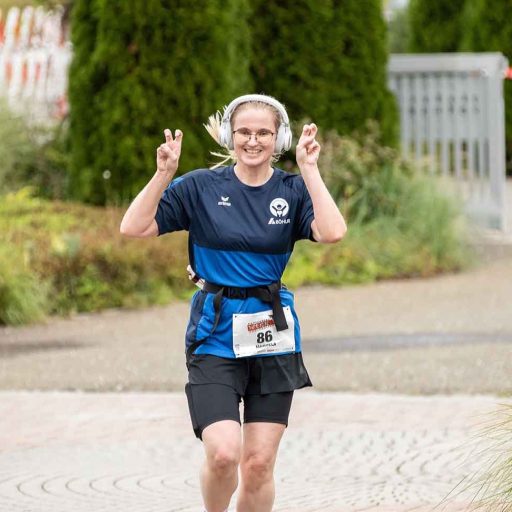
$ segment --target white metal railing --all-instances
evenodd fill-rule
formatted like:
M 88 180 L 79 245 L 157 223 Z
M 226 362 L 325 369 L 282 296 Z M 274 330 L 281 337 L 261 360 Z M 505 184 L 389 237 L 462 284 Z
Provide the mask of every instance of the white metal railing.
M 400 114 L 401 149 L 404 155 L 418 161 L 432 173 L 441 175 L 452 180 L 458 193 L 463 197 L 467 212 L 478 222 L 488 227 L 508 230 L 507 221 L 505 185 L 505 126 L 503 92 L 503 84 L 509 61 L 500 53 L 488 53 L 472 54 L 453 54 L 408 54 L 391 56 L 388 68 L 389 86 L 397 98 Z

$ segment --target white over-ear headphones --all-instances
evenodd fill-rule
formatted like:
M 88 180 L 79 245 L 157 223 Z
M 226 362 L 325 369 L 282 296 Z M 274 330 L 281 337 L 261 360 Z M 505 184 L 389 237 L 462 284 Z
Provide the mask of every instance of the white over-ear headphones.
M 241 96 L 233 100 L 226 108 L 224 112 L 219 132 L 219 143 L 223 146 L 227 146 L 230 150 L 234 149 L 231 122 L 231 117 L 235 109 L 241 104 L 253 101 L 262 102 L 270 105 L 277 109 L 280 115 L 280 124 L 277 133 L 275 145 L 275 153 L 281 153 L 289 149 L 292 143 L 292 135 L 289 124 L 289 119 L 286 111 L 283 105 L 274 98 L 269 96 L 256 94 L 250 94 Z

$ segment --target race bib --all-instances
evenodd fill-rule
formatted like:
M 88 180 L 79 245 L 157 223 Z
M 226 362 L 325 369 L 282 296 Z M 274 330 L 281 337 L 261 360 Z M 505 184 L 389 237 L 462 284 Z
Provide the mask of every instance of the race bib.
M 290 306 L 283 307 L 286 320 L 288 325 L 288 329 L 281 331 L 277 331 L 272 316 L 272 310 L 265 311 L 251 314 L 233 314 L 233 349 L 236 357 L 245 357 L 263 354 L 269 354 L 295 351 L 294 321 Z

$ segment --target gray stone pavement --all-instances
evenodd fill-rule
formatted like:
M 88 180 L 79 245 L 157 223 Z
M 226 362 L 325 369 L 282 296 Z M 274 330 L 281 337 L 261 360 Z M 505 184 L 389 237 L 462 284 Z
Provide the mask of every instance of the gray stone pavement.
M 476 489 L 477 478 L 486 466 L 489 455 L 481 453 L 488 444 L 477 435 L 504 401 L 491 396 L 475 395 L 416 397 L 404 395 L 329 393 L 302 390 L 297 392 L 288 428 L 281 444 L 276 469 L 276 493 L 275 512 L 428 512 L 468 511 Z M 0 392 L 0 512 L 49 512 L 199 512 L 201 508 L 198 471 L 203 458 L 202 445 L 192 434 L 183 393 L 128 393 Z M 235 494 L 229 511 L 235 511 Z

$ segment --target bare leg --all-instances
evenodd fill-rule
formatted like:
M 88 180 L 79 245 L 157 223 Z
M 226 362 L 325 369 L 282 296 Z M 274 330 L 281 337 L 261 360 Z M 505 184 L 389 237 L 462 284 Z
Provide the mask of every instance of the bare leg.
M 200 474 L 201 488 L 205 507 L 208 512 L 224 512 L 228 508 L 231 497 L 238 485 L 238 465 L 240 460 L 241 444 L 241 435 L 239 422 L 231 420 L 223 420 L 212 424 L 203 430 L 202 437 L 205 449 L 206 458 Z
M 285 425 L 276 423 L 253 422 L 244 424 L 244 437 L 242 451 L 242 456 L 240 464 L 242 476 L 241 490 L 238 498 L 237 507 L 237 512 L 271 512 L 275 496 L 275 488 L 273 474 L 279 444 L 285 429 Z

